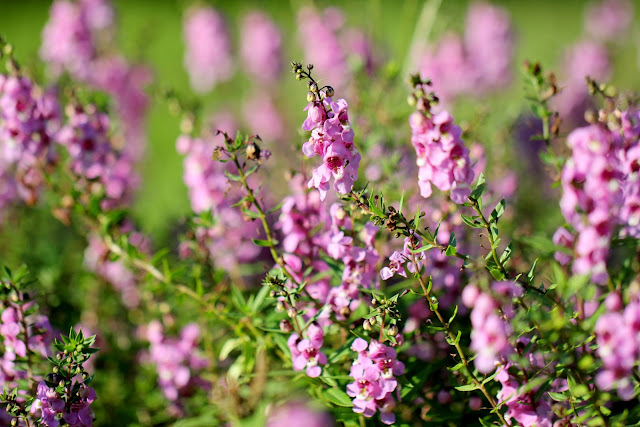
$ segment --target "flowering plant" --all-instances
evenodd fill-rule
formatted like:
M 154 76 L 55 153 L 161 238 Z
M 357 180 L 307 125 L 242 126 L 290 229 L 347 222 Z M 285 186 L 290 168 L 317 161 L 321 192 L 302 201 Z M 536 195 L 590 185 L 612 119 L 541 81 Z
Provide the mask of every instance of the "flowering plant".
M 185 45 L 184 64 L 193 92 L 181 90 L 119 52 L 115 9 L 107 0 L 54 1 L 40 51 L 49 77 L 19 63 L 14 46 L 0 38 L 0 188 L 1 250 L 6 267 L 0 281 L 0 422 L 19 426 L 158 425 L 328 425 L 387 425 L 614 426 L 640 423 L 640 262 L 640 106 L 638 96 L 612 86 L 609 54 L 630 29 L 632 5 L 622 0 L 606 0 L 587 9 L 584 39 L 566 54 L 568 75 L 560 79 L 537 63 L 525 62 L 520 80 L 512 75 L 515 27 L 505 9 L 482 2 L 470 6 L 463 35 L 449 34 L 427 45 L 418 36 L 439 15 L 440 1 L 425 1 L 404 70 L 360 30 L 349 27 L 340 9 L 301 8 L 297 13 L 302 50 L 314 63 L 290 62 L 298 87 L 281 79 L 285 36 L 267 13 L 251 10 L 241 17 L 242 38 L 236 59 L 231 20 L 221 11 L 199 3 L 185 10 L 182 35 Z M 147 195 L 145 159 L 156 147 L 146 132 L 146 120 L 153 104 L 168 109 L 185 188 L 183 200 L 168 196 L 171 204 L 187 208 L 162 237 L 145 222 L 164 206 L 143 210 L 136 200 Z M 206 94 L 232 93 L 237 73 L 252 87 L 241 118 L 224 109 L 208 116 Z M 526 97 L 498 93 L 514 80 L 526 83 Z M 498 98 L 506 111 L 477 106 Z M 280 113 L 287 103 L 295 112 L 286 118 Z

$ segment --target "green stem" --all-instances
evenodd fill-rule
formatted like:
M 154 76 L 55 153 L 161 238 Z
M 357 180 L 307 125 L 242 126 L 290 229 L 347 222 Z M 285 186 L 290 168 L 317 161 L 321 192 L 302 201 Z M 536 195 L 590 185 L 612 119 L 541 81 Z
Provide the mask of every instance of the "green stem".
M 484 385 L 474 374 L 472 370 L 469 366 L 469 362 L 464 352 L 457 339 L 457 334 L 454 334 L 448 322 L 445 320 L 436 304 L 431 304 L 432 296 L 420 272 L 420 269 L 414 255 L 412 253 L 413 262 L 417 272 L 416 276 L 422 289 L 423 294 L 432 310 L 445 330 L 448 337 L 449 344 L 453 346 L 461 360 L 468 376 L 476 387 L 481 390 L 503 425 L 510 426 L 500 411 L 494 398 L 489 393 Z
M 491 229 L 491 225 L 484 215 L 481 209 L 477 200 L 472 198 L 467 199 L 471 202 L 473 208 L 477 212 L 482 223 L 487 231 L 489 242 L 491 246 L 490 252 L 494 261 L 503 275 L 508 278 L 509 274 L 497 254 L 495 240 Z

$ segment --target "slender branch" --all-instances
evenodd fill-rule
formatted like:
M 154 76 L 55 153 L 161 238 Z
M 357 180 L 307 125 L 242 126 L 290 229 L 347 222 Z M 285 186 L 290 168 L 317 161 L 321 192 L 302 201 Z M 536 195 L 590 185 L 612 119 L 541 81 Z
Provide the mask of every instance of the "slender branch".
M 477 388 L 478 387 L 486 398 L 503 424 L 503 425 L 510 426 L 511 424 L 507 421 L 499 410 L 498 406 L 494 398 L 489 393 L 484 385 L 475 375 L 469 366 L 469 362 L 457 338 L 457 334 L 454 334 L 448 322 L 443 317 L 437 305 L 431 303 L 433 296 L 432 296 L 419 271 L 420 271 L 418 264 L 415 258 L 415 254 L 412 254 L 413 261 L 416 271 L 416 276 L 422 289 L 424 296 L 427 300 L 431 309 L 435 314 L 447 334 L 449 343 L 451 345 L 455 348 L 457 353 L 461 360 L 469 377 Z
M 487 235 L 491 247 L 490 251 L 493 259 L 502 274 L 508 279 L 509 275 L 504 265 L 497 255 L 495 240 L 491 228 L 491 223 L 487 220 L 482 211 L 477 200 L 470 197 L 468 199 L 471 203 L 474 210 L 477 212 L 482 223 L 485 227 L 487 231 Z

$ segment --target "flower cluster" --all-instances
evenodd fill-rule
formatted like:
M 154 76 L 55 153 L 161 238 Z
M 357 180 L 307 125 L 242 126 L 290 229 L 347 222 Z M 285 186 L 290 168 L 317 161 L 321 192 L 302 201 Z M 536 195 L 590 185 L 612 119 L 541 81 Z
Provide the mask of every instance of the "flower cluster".
M 460 95 L 467 94 L 479 95 L 504 86 L 511 78 L 511 63 L 513 58 L 514 44 L 513 29 L 507 12 L 500 8 L 486 3 L 474 3 L 469 9 L 466 21 L 464 38 L 454 35 L 446 35 L 436 47 L 428 50 L 423 56 L 419 65 L 420 72 L 432 79 L 440 97 L 444 100 L 449 101 Z
M 622 310 L 613 310 L 605 313 L 599 317 L 595 327 L 595 332 L 598 346 L 597 354 L 603 362 L 603 366 L 596 376 L 596 385 L 603 390 L 609 390 L 616 389 L 619 397 L 624 400 L 631 400 L 635 395 L 635 385 L 632 380 L 633 372 L 640 357 L 638 341 L 640 332 L 640 302 L 634 300 Z
M 72 328 L 68 336 L 62 336 L 62 341 L 54 340 L 53 346 L 56 350 L 56 358 L 50 357 L 49 361 L 55 365 L 51 373 L 46 376 L 45 380 L 38 382 L 36 397 L 30 409 L 30 414 L 36 414 L 40 417 L 38 425 L 49 427 L 57 427 L 62 424 L 74 427 L 91 427 L 95 418 L 91 408 L 92 403 L 98 398 L 93 388 L 89 386 L 93 378 L 85 371 L 84 366 L 90 358 L 98 349 L 91 346 L 95 343 L 95 336 L 85 337 L 82 331 L 76 333 Z
M 573 271 L 577 274 L 590 274 L 593 281 L 602 285 L 608 277 L 605 263 L 609 250 L 609 241 L 612 235 L 616 211 L 623 201 L 619 181 L 621 176 L 616 167 L 615 153 L 618 143 L 611 132 L 599 124 L 590 126 L 576 129 L 568 136 L 567 143 L 573 149 L 572 156 L 566 163 L 561 176 L 563 194 L 560 204 L 564 216 L 568 223 L 572 225 L 578 233 L 575 245 L 575 259 L 573 263 Z
M 53 146 L 60 123 L 60 110 L 58 101 L 53 91 L 44 91 L 36 87 L 29 78 L 17 75 L 0 75 L 0 168 L 5 170 L 16 169 L 12 172 L 16 178 L 15 189 L 20 197 L 29 204 L 36 203 L 40 187 L 43 181 L 42 168 L 55 160 L 55 151 Z M 4 194 L 2 198 L 8 198 L 13 191 L 13 187 L 7 183 L 8 194 Z
M 246 221 L 238 210 L 231 206 L 239 197 L 231 191 L 229 183 L 225 173 L 225 164 L 211 161 L 211 154 L 216 146 L 215 142 L 212 137 L 195 138 L 183 135 L 178 138 L 177 145 L 178 152 L 184 156 L 184 172 L 183 179 L 189 191 L 189 197 L 193 211 L 197 214 L 213 214 L 215 223 L 197 225 L 195 231 L 195 242 L 222 267 L 231 270 L 238 264 L 254 260 L 261 254 L 261 249 L 252 243 L 251 238 L 258 236 L 258 226 L 257 222 Z M 189 250 L 186 244 L 180 249 L 184 254 L 188 254 Z
M 471 343 L 471 348 L 476 354 L 474 361 L 476 368 L 483 373 L 492 373 L 496 367 L 511 350 L 508 339 L 511 332 L 511 327 L 501 316 L 496 313 L 499 307 L 498 302 L 487 293 L 482 292 L 474 285 L 470 284 L 465 287 L 462 294 L 462 301 L 467 307 L 472 308 L 470 317 L 472 326 Z
M 200 330 L 196 324 L 189 324 L 182 329 L 179 338 L 172 338 L 165 335 L 163 326 L 159 321 L 152 321 L 147 328 L 147 338 L 150 343 L 148 356 L 150 361 L 156 365 L 158 376 L 158 384 L 165 397 L 173 403 L 176 411 L 180 411 L 180 398 L 188 396 L 198 389 L 208 389 L 211 385 L 198 375 L 197 371 L 204 369 L 209 365 L 209 361 L 199 356 L 196 351 Z
M 430 197 L 432 193 L 432 184 L 442 191 L 449 191 L 451 199 L 456 203 L 461 204 L 465 202 L 470 193 L 469 185 L 473 182 L 474 175 L 469 157 L 469 152 L 461 138 L 462 130 L 454 124 L 452 116 L 446 111 L 435 113 L 431 107 L 432 103 L 436 100 L 430 91 L 430 84 L 420 80 L 419 76 L 413 77 L 415 91 L 410 100 L 419 109 L 410 116 L 409 122 L 412 132 L 411 141 L 416 151 L 417 161 L 419 168 L 419 183 L 421 195 L 426 198 Z
M 399 386 L 396 377 L 404 373 L 404 364 L 396 359 L 396 350 L 374 340 L 368 343 L 363 339 L 357 337 L 350 348 L 358 353 L 358 358 L 354 361 L 349 374 L 355 381 L 347 386 L 347 394 L 353 398 L 354 412 L 363 414 L 367 418 L 371 417 L 380 410 L 381 422 L 390 425 L 395 423 L 395 416 L 393 412 L 396 402 L 394 394 L 399 398 Z
M 67 407 L 64 397 L 57 392 L 55 387 L 48 386 L 45 381 L 41 381 L 38 385 L 37 390 L 37 399 L 32 408 L 33 412 L 38 409 L 42 412 L 41 422 L 43 426 L 50 427 L 58 427 L 60 424 L 60 418 L 63 418 L 67 425 L 74 427 L 89 427 L 93 425 L 93 413 L 91 410 L 91 404 L 98 398 L 93 388 L 82 385 L 77 392 L 78 398 Z
M 592 36 L 598 39 L 606 41 L 621 38 L 628 30 L 633 20 L 633 6 L 629 0 L 601 0 L 603 1 L 591 4 L 587 10 L 585 16 L 585 30 Z
M 536 398 L 536 394 L 535 390 L 527 390 L 526 384 L 521 384 L 517 378 L 509 373 L 509 369 L 512 365 L 508 363 L 500 368 L 498 375 L 494 378 L 503 386 L 497 396 L 499 402 L 507 407 L 507 411 L 504 417 L 508 420 L 514 420 L 524 427 L 551 427 L 553 425 L 553 412 L 551 406 L 553 400 L 549 397 L 548 393 L 544 393 L 540 398 Z M 561 391 L 556 386 L 553 390 Z
M 15 387 L 17 379 L 25 379 L 27 373 L 16 365 L 17 360 L 30 357 L 29 352 L 35 352 L 44 357 L 51 355 L 50 345 L 53 339 L 53 330 L 46 316 L 34 314 L 25 316 L 25 312 L 33 306 L 33 301 L 20 305 L 8 305 L 2 312 L 0 319 L 0 335 L 3 339 L 3 353 L 0 359 L 0 387 Z
M 304 110 L 309 113 L 301 128 L 306 131 L 311 131 L 311 137 L 303 146 L 303 154 L 311 159 L 317 155 L 322 157 L 323 163 L 313 171 L 313 175 L 308 184 L 309 188 L 318 188 L 323 201 L 329 189 L 329 181 L 334 178 L 334 189 L 340 194 L 348 194 L 351 190 L 358 177 L 358 168 L 361 157 L 354 144 L 354 132 L 349 121 L 347 102 L 342 98 L 333 103 L 332 98 L 334 91 L 331 87 L 318 88 L 317 83 L 310 78 L 311 67 L 307 73 L 303 71 L 300 63 L 294 63 L 293 68 L 297 75 L 309 77 L 309 85 L 310 91 L 307 97 L 310 101 Z
M 292 334 L 288 340 L 288 346 L 291 352 L 293 369 L 297 371 L 302 370 L 306 370 L 307 375 L 312 378 L 320 376 L 322 369 L 320 365 L 324 365 L 328 362 L 326 355 L 320 351 L 323 344 L 324 333 L 321 327 L 312 323 L 306 330 L 306 338 L 303 338 L 296 333 Z
M 186 47 L 186 51 L 184 59 L 184 65 L 188 71 L 192 87 L 197 91 L 203 93 L 210 91 L 215 85 L 230 78 L 233 72 L 233 62 L 231 54 L 231 39 L 224 18 L 219 12 L 209 7 L 198 7 L 187 12 L 183 28 Z
M 89 182 L 99 182 L 105 195 L 102 204 L 103 209 L 112 209 L 126 204 L 131 200 L 132 190 L 136 188 L 139 180 L 133 167 L 133 159 L 124 151 L 119 152 L 114 148 L 109 134 L 110 124 L 108 116 L 104 113 L 98 112 L 94 106 L 90 105 L 86 107 L 73 107 L 67 108 L 68 122 L 59 132 L 58 139 L 61 144 L 66 147 L 70 157 L 70 170 L 79 178 L 81 183 L 87 181 L 82 187 L 88 187 Z
M 66 71 L 73 77 L 112 96 L 115 102 L 115 110 L 122 125 L 123 143 L 121 148 L 136 161 L 140 159 L 146 144 L 145 120 L 148 107 L 148 97 L 144 89 L 151 81 L 151 73 L 146 67 L 129 63 L 125 58 L 115 53 L 115 27 L 114 10 L 109 0 L 82 0 L 75 2 L 64 0 L 56 0 L 51 7 L 49 19 L 42 34 L 41 58 L 48 63 L 50 69 L 56 76 Z
M 259 81 L 263 83 L 272 83 L 277 80 L 282 70 L 283 59 L 282 42 L 282 37 L 279 29 L 275 23 L 263 12 L 253 11 L 244 16 L 242 24 L 242 38 L 241 42 L 240 53 L 246 68 L 246 71 Z
M 405 269 L 412 273 L 419 271 L 422 267 L 425 256 L 425 252 L 413 253 L 422 247 L 422 238 L 416 234 L 412 234 L 404 239 L 404 246 L 402 252 L 395 251 L 389 258 L 389 266 L 384 268 L 380 271 L 380 275 L 383 280 L 388 280 L 396 274 L 406 278 L 407 277 Z

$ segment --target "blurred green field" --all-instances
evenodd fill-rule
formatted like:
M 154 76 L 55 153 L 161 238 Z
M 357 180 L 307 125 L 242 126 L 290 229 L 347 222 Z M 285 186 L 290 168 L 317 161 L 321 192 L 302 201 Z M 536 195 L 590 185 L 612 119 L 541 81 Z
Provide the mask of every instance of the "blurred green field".
M 190 1 L 121 0 L 115 2 L 119 20 L 119 44 L 127 55 L 152 65 L 156 81 L 186 94 L 190 93 L 186 74 L 182 66 L 183 44 L 181 31 L 182 15 Z M 175 151 L 175 140 L 179 132 L 179 122 L 168 113 L 166 106 L 155 102 L 151 110 L 148 124 L 149 144 L 147 157 L 143 165 L 144 182 L 135 209 L 141 227 L 161 239 L 166 236 L 172 223 L 190 210 L 182 178 L 181 160 Z M 567 45 L 581 38 L 585 2 L 578 0 L 532 2 L 516 1 L 496 1 L 511 13 L 517 35 L 516 66 L 526 59 L 539 60 L 548 67 L 557 65 Z M 377 0 L 359 0 L 347 2 L 317 2 L 316 6 L 335 5 L 345 9 L 348 23 L 367 30 L 384 50 L 387 58 L 399 64 L 404 64 L 423 2 L 415 0 L 401 2 Z M 19 60 L 30 67 L 35 66 L 39 69 L 37 54 L 41 39 L 41 30 L 47 19 L 49 2 L 32 0 L 20 2 L 4 0 L 0 3 L 0 33 L 15 45 Z M 239 37 L 238 23 L 243 13 L 255 8 L 267 10 L 282 28 L 287 56 L 292 59 L 304 59 L 296 39 L 296 20 L 294 11 L 309 2 L 294 0 L 290 2 L 232 1 L 211 2 L 228 16 L 236 45 Z M 638 70 L 638 35 L 615 58 L 614 83 L 631 88 L 640 88 L 640 81 L 636 78 Z M 203 100 L 207 109 L 213 110 L 223 105 L 237 111 L 238 101 L 247 95 L 248 87 L 245 77 L 238 75 L 230 82 L 219 86 Z M 436 36 L 450 30 L 460 31 L 468 1 L 445 1 L 441 5 L 432 34 Z M 282 107 L 300 111 L 301 104 L 292 94 L 300 91 L 293 78 L 284 84 Z M 491 100 L 497 108 L 517 108 L 501 102 L 511 93 L 506 93 Z M 521 91 L 522 82 L 516 80 L 509 91 Z

